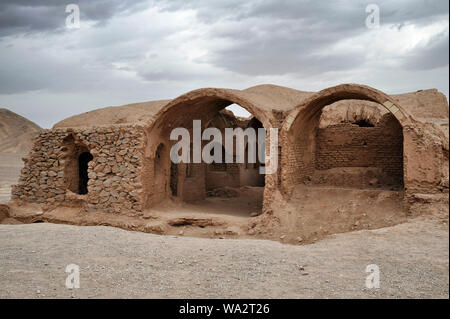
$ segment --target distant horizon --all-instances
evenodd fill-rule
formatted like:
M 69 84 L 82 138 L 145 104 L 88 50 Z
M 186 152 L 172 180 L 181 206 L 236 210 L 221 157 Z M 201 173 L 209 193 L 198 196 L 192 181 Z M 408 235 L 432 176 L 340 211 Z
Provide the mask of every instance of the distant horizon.
M 0 109 L 5 109 L 15 113 L 29 120 L 37 125 L 43 129 L 49 129 L 53 127 L 57 123 L 67 118 L 87 112 L 104 108 L 109 107 L 118 107 L 130 104 L 150 102 L 153 101 L 161 101 L 165 100 L 169 101 L 174 99 L 178 97 L 174 97 L 173 99 L 163 99 L 140 101 L 127 103 L 119 105 L 106 105 L 97 107 L 93 107 L 87 111 L 79 112 L 74 112 L 63 118 L 57 120 L 53 123 L 46 127 L 29 118 L 24 115 L 17 112 L 10 108 L 0 105 Z M 246 109 L 237 104 L 232 104 L 224 109 L 232 111 L 235 116 L 246 118 L 253 116 Z M 394 93 L 387 93 L 390 95 L 402 94 L 407 93 L 411 93 L 419 91 L 423 91 L 437 89 L 435 88 L 430 88 L 426 89 L 421 89 L 414 91 L 410 92 Z M 447 105 L 449 102 L 448 96 L 439 90 L 437 92 L 443 93 L 447 100 Z

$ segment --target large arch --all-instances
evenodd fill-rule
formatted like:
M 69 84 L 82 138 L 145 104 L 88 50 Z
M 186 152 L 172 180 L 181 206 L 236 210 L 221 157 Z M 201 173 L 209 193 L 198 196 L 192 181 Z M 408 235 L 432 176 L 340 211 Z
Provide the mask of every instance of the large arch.
M 236 90 L 212 88 L 205 88 L 192 91 L 182 95 L 168 103 L 154 116 L 154 120 L 148 124 L 146 131 L 147 141 L 145 149 L 143 188 L 144 198 L 144 207 L 149 208 L 161 201 L 161 197 L 155 198 L 153 195 L 155 189 L 153 174 L 155 170 L 155 160 L 154 155 L 159 144 L 164 143 L 168 149 L 176 142 L 169 139 L 171 130 L 177 127 L 192 128 L 192 120 L 202 120 L 202 130 L 207 126 L 211 119 L 221 110 L 232 104 L 237 104 L 245 109 L 260 121 L 265 129 L 269 130 L 272 126 L 270 119 L 270 115 L 267 110 L 263 110 L 258 107 L 255 102 L 250 99 L 245 92 Z M 170 181 L 164 186 L 159 185 L 158 188 L 163 187 L 168 187 L 166 194 L 170 195 Z M 170 172 L 170 164 L 167 160 L 166 167 L 161 168 L 166 172 Z M 182 162 L 178 165 L 185 165 Z
M 232 104 L 238 104 L 259 119 L 266 129 L 272 127 L 269 116 L 266 111 L 258 107 L 252 100 L 248 98 L 244 92 L 238 90 L 215 88 L 203 88 L 188 92 L 171 101 L 155 114 L 154 120 L 148 123 L 148 133 L 152 134 L 157 130 L 171 129 L 174 127 L 179 127 L 182 123 L 187 121 L 186 112 L 193 113 L 203 111 L 203 118 L 209 119 L 219 111 Z
M 282 127 L 282 131 L 289 131 L 296 121 L 300 120 L 303 117 L 308 117 L 321 110 L 325 106 L 340 100 L 351 99 L 366 100 L 375 102 L 380 104 L 395 116 L 402 126 L 405 126 L 411 119 L 411 115 L 396 101 L 388 95 L 383 92 L 369 86 L 357 84 L 342 84 L 333 87 L 327 88 L 316 93 L 299 104 L 286 118 Z
M 283 124 L 281 132 L 282 140 L 281 173 L 280 172 L 281 180 L 280 185 L 282 193 L 289 197 L 294 187 L 300 181 L 311 174 L 314 151 L 314 129 L 317 128 L 321 112 L 324 107 L 340 100 L 366 100 L 378 103 L 388 110 L 393 115 L 403 129 L 414 120 L 402 105 L 386 94 L 369 86 L 354 84 L 343 84 L 319 91 L 299 104 L 286 118 Z M 406 174 L 405 158 L 403 161 L 404 170 L 403 174 Z

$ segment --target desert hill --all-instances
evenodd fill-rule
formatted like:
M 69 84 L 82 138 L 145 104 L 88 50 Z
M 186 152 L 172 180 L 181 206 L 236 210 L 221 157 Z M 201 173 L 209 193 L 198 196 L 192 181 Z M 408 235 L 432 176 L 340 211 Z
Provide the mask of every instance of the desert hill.
M 38 125 L 23 117 L 7 109 L 0 108 L 0 153 L 26 154 L 30 150 L 33 144 L 33 138 L 41 129 Z

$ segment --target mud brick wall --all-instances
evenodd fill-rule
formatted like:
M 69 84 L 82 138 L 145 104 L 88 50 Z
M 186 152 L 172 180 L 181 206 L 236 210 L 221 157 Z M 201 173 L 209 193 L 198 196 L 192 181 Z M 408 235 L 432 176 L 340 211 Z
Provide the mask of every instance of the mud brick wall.
M 315 169 L 314 164 L 310 158 L 312 153 L 311 149 L 309 147 L 312 145 L 305 143 L 284 143 L 282 150 L 282 157 L 283 173 L 281 177 L 284 181 L 289 183 L 289 185 L 294 185 L 302 182 L 309 176 L 313 176 Z
M 37 136 L 33 147 L 28 156 L 24 158 L 25 164 L 18 184 L 12 187 L 12 198 L 29 202 L 55 204 L 66 202 L 77 201 L 90 208 L 104 210 L 108 212 L 130 211 L 139 212 L 142 208 L 142 184 L 141 179 L 142 155 L 144 144 L 144 133 L 141 127 L 135 126 L 117 126 L 113 127 L 99 127 L 86 129 L 60 129 L 44 130 Z M 78 165 L 79 155 L 86 152 L 92 153 L 92 159 L 87 165 L 87 174 L 89 178 L 87 185 L 88 193 L 84 195 L 76 194 L 77 187 L 73 180 L 78 178 Z
M 290 195 L 295 185 L 310 181 L 316 170 L 324 170 L 336 167 L 377 167 L 403 185 L 403 164 L 404 160 L 402 127 L 390 113 L 382 117 L 375 127 L 361 127 L 347 123 L 330 126 L 324 129 L 319 128 L 319 116 L 303 121 L 297 132 L 293 132 L 291 136 L 282 136 L 281 140 L 282 150 L 282 164 L 281 177 L 282 192 Z
M 184 164 L 186 169 L 184 178 L 180 184 L 183 189 L 181 190 L 182 196 L 183 201 L 190 202 L 204 199 L 206 190 L 205 181 L 205 173 L 206 164 L 202 163 L 192 163 L 188 164 Z
M 386 173 L 401 181 L 403 174 L 403 138 L 401 126 L 388 114 L 381 120 L 379 124 L 373 127 L 363 127 L 350 123 L 342 123 L 323 128 L 317 130 L 316 141 L 315 169 L 324 170 L 339 167 L 377 167 L 382 169 Z
M 281 183 L 284 187 L 283 192 L 290 193 L 295 185 L 304 182 L 315 173 L 316 134 L 316 127 L 318 127 L 320 117 L 318 116 L 311 121 L 305 123 L 300 132 L 296 132 L 291 137 L 283 136 L 279 139 L 282 146 L 281 153 L 281 164 L 282 170 L 281 179 Z
M 264 174 L 260 174 L 259 169 L 260 165 L 249 168 L 246 168 L 244 163 L 240 167 L 240 186 L 260 186 L 258 187 L 264 186 L 265 181 L 265 177 Z M 249 165 L 253 165 L 255 164 L 251 164 Z
M 206 190 L 208 191 L 223 187 L 240 187 L 240 173 L 239 164 L 235 163 L 222 163 L 218 164 L 210 164 L 206 165 Z M 223 169 L 224 170 L 218 170 L 218 168 Z
M 405 175 L 405 185 L 409 194 L 418 193 L 448 192 L 449 185 L 448 142 L 448 135 L 434 125 L 429 123 L 421 123 L 417 122 L 404 128 Z

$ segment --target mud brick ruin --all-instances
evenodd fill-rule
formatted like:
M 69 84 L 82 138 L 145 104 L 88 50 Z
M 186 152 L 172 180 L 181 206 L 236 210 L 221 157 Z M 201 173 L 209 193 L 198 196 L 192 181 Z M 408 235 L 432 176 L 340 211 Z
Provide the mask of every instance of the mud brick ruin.
M 12 201 L 26 203 L 38 203 L 47 209 L 61 205 L 130 216 L 138 216 L 170 198 L 182 202 L 195 202 L 213 194 L 217 189 L 247 186 L 262 188 L 261 213 L 270 213 L 283 202 L 288 203 L 296 186 L 325 185 L 398 191 L 403 202 L 407 203 L 425 195 L 448 192 L 448 125 L 449 106 L 444 95 L 434 89 L 396 95 L 388 95 L 371 87 L 353 84 L 343 84 L 316 92 L 306 92 L 273 85 L 262 85 L 242 90 L 208 88 L 195 90 L 169 101 L 157 101 L 100 109 L 69 118 L 58 123 L 51 129 L 42 131 L 36 139 L 32 150 L 24 160 L 25 164 L 19 182 L 12 188 Z M 222 130 L 227 127 L 278 128 L 279 150 L 278 170 L 274 174 L 262 175 L 258 173 L 259 163 L 197 164 L 171 164 L 169 153 L 174 142 L 169 137 L 172 129 L 180 126 L 192 131 L 192 122 L 201 119 L 203 127 L 216 127 Z M 248 119 L 238 118 L 224 108 L 234 103 L 244 108 L 254 116 Z

